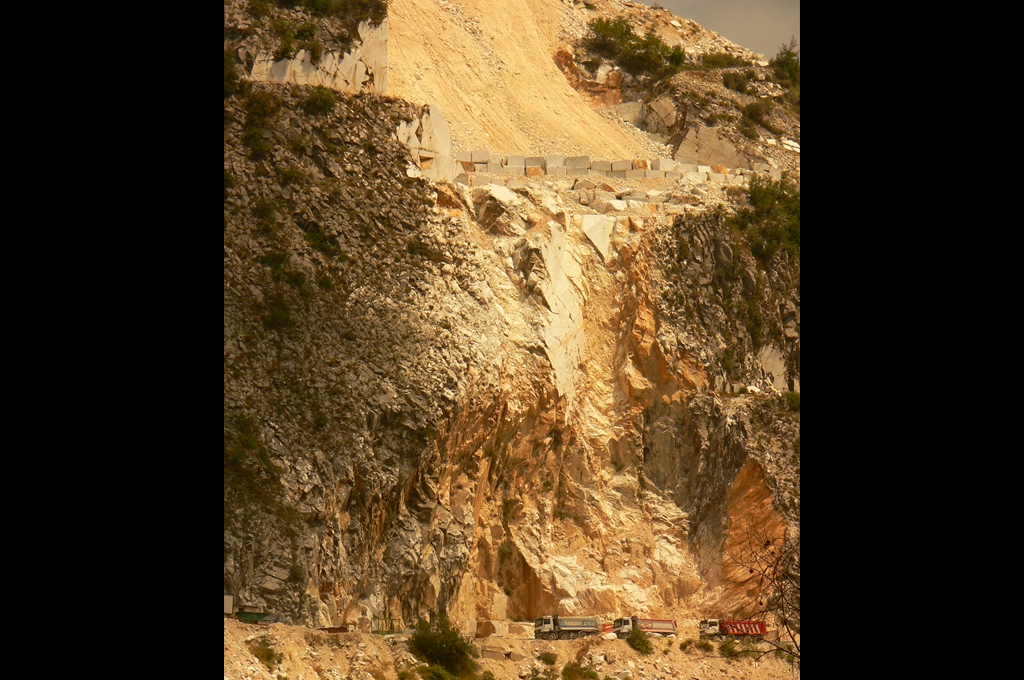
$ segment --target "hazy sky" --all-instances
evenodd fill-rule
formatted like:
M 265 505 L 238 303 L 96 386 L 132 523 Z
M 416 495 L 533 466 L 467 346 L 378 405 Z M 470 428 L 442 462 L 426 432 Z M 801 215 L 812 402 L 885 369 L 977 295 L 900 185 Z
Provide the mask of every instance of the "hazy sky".
M 792 35 L 800 42 L 800 0 L 656 0 L 636 0 L 647 5 L 658 4 L 678 16 L 695 21 L 704 27 L 715 31 L 732 42 L 764 55 L 769 59 L 775 55 L 782 44 L 788 43 Z

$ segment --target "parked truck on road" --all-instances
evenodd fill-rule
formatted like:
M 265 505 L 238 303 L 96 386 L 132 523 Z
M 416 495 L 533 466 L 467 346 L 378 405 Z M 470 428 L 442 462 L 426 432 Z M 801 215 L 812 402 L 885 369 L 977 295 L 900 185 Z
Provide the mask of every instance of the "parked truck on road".
M 597 617 L 560 617 L 555 615 L 538 618 L 535 622 L 535 639 L 546 639 L 550 640 L 559 639 L 564 640 L 599 635 L 602 631 L 601 623 Z
M 643 619 L 633 616 L 616 619 L 614 620 L 612 630 L 621 639 L 626 638 L 633 629 L 639 629 L 647 633 L 654 633 L 664 635 L 673 634 L 677 634 L 677 626 L 675 620 Z
M 764 621 L 707 619 L 699 621 L 699 632 L 701 638 L 720 638 L 727 635 L 732 636 L 764 636 L 767 631 Z

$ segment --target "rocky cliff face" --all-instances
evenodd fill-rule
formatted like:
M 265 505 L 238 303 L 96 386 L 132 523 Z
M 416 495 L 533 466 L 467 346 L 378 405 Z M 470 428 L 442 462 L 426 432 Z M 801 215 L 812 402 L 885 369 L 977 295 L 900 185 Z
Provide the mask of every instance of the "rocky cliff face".
M 547 613 L 687 617 L 702 613 L 740 614 L 757 596 L 734 583 L 726 557 L 752 526 L 781 535 L 799 523 L 799 418 L 776 393 L 798 379 L 799 262 L 782 251 L 759 261 L 726 216 L 746 200 L 738 187 L 682 189 L 671 196 L 676 209 L 599 215 L 581 203 L 571 180 L 471 187 L 412 177 L 413 159 L 397 135 L 426 113 L 418 106 L 368 93 L 340 98 L 323 112 L 307 86 L 261 83 L 225 99 L 225 593 L 312 627 L 385 620 L 401 628 L 442 607 L 467 629 L 482 634 Z M 270 150 L 264 159 L 253 151 L 253 127 Z

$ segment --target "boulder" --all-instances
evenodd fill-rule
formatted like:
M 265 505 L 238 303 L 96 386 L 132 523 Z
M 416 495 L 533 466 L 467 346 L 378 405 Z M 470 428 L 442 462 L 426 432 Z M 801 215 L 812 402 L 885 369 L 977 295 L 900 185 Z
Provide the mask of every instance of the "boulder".
M 689 129 L 679 140 L 673 153 L 673 160 L 679 163 L 686 164 L 696 164 L 698 161 L 698 149 L 697 134 L 693 129 Z
M 607 262 L 610 255 L 610 236 L 615 224 L 614 218 L 602 215 L 584 215 L 582 218 L 582 227 L 584 232 L 597 249 L 604 261 Z
M 674 100 L 669 95 L 664 95 L 647 106 L 644 122 L 648 131 L 654 133 L 668 134 L 672 126 L 677 122 L 679 118 Z
M 455 158 L 448 126 L 439 108 L 434 105 L 429 105 L 420 117 L 421 131 L 419 142 L 419 153 L 421 157 L 428 155 L 435 160 L 428 168 L 423 168 L 423 176 L 437 180 L 452 180 L 456 175 L 456 169 Z

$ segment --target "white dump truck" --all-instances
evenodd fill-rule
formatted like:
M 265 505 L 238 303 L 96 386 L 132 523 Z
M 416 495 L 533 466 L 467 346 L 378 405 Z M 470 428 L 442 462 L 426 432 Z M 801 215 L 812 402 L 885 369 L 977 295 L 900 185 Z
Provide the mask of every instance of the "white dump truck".
M 644 619 L 633 616 L 614 619 L 612 630 L 620 639 L 626 638 L 633 629 L 639 629 L 649 634 L 653 633 L 662 635 L 677 634 L 677 626 L 675 620 Z
M 562 640 L 601 635 L 602 630 L 601 623 L 597 617 L 560 617 L 555 615 L 538 618 L 535 622 L 535 639 Z

